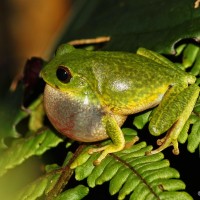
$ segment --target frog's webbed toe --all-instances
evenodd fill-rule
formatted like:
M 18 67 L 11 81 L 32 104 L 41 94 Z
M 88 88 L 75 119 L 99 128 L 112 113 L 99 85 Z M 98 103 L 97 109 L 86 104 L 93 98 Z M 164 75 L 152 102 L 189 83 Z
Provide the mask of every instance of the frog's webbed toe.
M 138 138 L 140 137 L 136 136 L 130 141 L 125 143 L 125 146 L 123 143 L 118 145 L 113 144 L 102 146 L 104 147 L 94 148 L 89 149 L 88 153 L 91 154 L 98 152 L 102 152 L 98 158 L 98 159 L 94 161 L 94 165 L 96 165 L 100 164 L 103 159 L 110 153 L 112 153 L 117 152 L 121 150 L 130 148 L 133 145 L 140 139 Z
M 124 145 L 118 146 L 117 146 L 113 144 L 109 144 L 111 145 L 107 145 L 102 147 L 97 148 L 93 148 L 89 149 L 88 153 L 91 154 L 95 153 L 96 152 L 101 152 L 101 153 L 97 160 L 94 161 L 94 165 L 99 165 L 104 158 L 110 153 L 118 152 L 119 151 L 123 149 L 124 147 Z
M 165 137 L 157 140 L 157 144 L 160 146 L 158 148 L 149 152 L 146 153 L 149 154 L 154 154 L 162 151 L 168 147 L 171 146 L 173 146 L 173 151 L 172 149 L 173 154 L 177 155 L 179 154 L 178 141 L 178 137 L 181 131 L 183 126 L 184 126 L 185 120 L 178 119 L 174 124 L 168 131 Z
M 155 154 L 160 152 L 167 148 L 167 147 L 172 146 L 173 146 L 173 151 L 172 149 L 173 154 L 178 155 L 179 153 L 178 142 L 177 138 L 173 138 L 172 133 L 173 132 L 168 131 L 168 132 L 164 138 L 160 139 L 157 140 L 157 144 L 160 146 L 158 148 L 149 152 L 147 152 L 147 155 Z

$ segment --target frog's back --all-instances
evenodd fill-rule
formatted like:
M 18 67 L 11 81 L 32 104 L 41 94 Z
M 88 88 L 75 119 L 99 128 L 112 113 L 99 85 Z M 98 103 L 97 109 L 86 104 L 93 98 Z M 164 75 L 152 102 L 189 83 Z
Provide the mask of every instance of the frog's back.
M 187 75 L 184 71 L 180 70 L 174 70 L 168 67 L 155 62 L 145 57 L 139 55 L 128 53 L 123 54 L 114 52 L 113 54 L 109 54 L 109 56 L 103 53 L 99 56 L 94 56 L 92 60 L 97 64 L 92 66 L 92 70 L 95 75 L 96 82 L 97 87 L 96 89 L 102 98 L 105 103 L 109 105 L 113 109 L 124 110 L 124 114 L 128 112 L 133 113 L 152 107 L 158 104 L 169 87 L 179 82 L 189 82 L 185 79 L 189 79 L 193 76 Z
M 116 113 L 120 113 L 129 114 L 138 112 L 154 106 L 158 104 L 170 86 L 181 83 L 193 83 L 195 79 L 190 75 L 181 70 L 172 68 L 165 65 L 162 65 L 146 57 L 131 53 L 113 52 L 99 52 L 101 51 L 93 52 L 80 50 L 76 50 L 63 58 L 65 64 L 86 80 L 101 101 L 103 106 L 107 106 Z

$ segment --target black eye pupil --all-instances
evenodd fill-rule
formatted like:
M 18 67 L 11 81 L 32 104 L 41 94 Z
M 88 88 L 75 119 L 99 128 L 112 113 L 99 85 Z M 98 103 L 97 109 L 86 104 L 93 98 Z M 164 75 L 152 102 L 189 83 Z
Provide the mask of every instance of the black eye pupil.
M 71 77 L 71 75 L 69 71 L 66 67 L 60 66 L 59 66 L 56 72 L 56 75 L 59 80 L 64 83 L 68 83 L 70 81 Z

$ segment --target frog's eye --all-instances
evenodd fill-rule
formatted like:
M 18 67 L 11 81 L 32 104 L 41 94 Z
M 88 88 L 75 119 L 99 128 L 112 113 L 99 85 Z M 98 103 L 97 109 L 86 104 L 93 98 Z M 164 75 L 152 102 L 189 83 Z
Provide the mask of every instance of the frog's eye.
M 63 66 L 59 66 L 56 72 L 56 75 L 58 79 L 59 80 L 64 83 L 68 83 L 72 77 L 70 72 L 69 69 Z

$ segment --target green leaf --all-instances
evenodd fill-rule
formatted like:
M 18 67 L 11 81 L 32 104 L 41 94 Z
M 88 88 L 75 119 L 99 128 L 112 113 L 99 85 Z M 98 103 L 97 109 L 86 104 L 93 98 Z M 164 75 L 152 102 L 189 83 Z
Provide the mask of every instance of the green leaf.
M 133 129 L 129 128 L 122 128 L 122 131 L 125 136 L 128 137 L 129 137 L 130 135 L 131 139 L 135 136 L 137 136 L 137 131 Z M 127 139 L 128 139 L 128 138 L 127 137 Z
M 194 153 L 197 148 L 200 147 L 200 118 L 198 117 L 197 116 L 194 122 L 193 121 L 193 125 L 191 131 L 191 132 L 188 137 L 188 143 L 187 147 L 188 151 L 191 151 L 189 152 Z
M 142 129 L 149 120 L 149 117 L 151 113 L 151 111 L 150 111 L 140 114 L 134 118 L 133 124 L 139 129 Z
M 200 49 L 199 51 L 196 58 L 193 68 L 192 67 L 191 73 L 196 76 L 199 75 L 200 75 Z
M 57 200 L 80 200 L 87 195 L 89 191 L 88 187 L 82 185 L 78 185 L 77 187 L 70 189 L 62 193 L 54 199 Z
M 42 196 L 45 192 L 47 193 L 50 186 L 51 188 L 53 184 L 54 185 L 60 176 L 60 173 L 49 173 L 39 178 L 31 184 L 24 188 L 23 191 L 20 192 L 17 198 L 17 200 L 33 200 L 37 199 L 37 198 Z
M 187 139 L 188 141 L 188 143 L 187 148 L 189 152 L 194 153 L 197 148 L 200 147 L 200 117 L 198 115 L 194 114 L 192 114 L 186 122 L 178 138 L 178 141 L 181 143 L 185 143 Z
M 0 161 L 0 176 L 2 176 L 7 170 L 12 168 L 20 164 L 26 159 L 27 159 L 31 156 L 36 155 L 40 155 L 52 147 L 54 147 L 63 140 L 50 130 L 48 129 L 47 129 L 42 131 L 36 135 L 25 138 L 16 139 L 10 147 L 6 149 L 1 152 Z
M 189 199 L 187 200 L 192 200 L 191 196 L 184 192 L 164 192 L 160 195 L 160 199 L 163 200 L 185 200 Z
M 19 133 L 16 130 L 16 126 L 19 121 L 28 115 L 26 112 L 22 111 L 21 106 L 22 106 L 23 88 L 21 84 L 15 89 L 17 90 L 13 91 L 8 91 L 7 95 L 5 97 L 1 98 L 0 99 L 0 125 L 1 123 L 0 130 L 0 149 L 4 147 L 6 147 L 4 143 L 4 139 L 7 138 L 11 137 L 14 138 L 19 137 Z
M 46 199 L 50 200 L 51 199 L 55 199 L 55 197 L 60 197 L 61 199 L 65 197 L 65 194 L 58 196 L 57 195 L 61 192 L 60 188 L 60 182 L 61 184 L 61 188 L 62 186 L 64 187 L 67 183 L 66 179 L 63 180 L 63 171 L 65 175 L 69 176 L 73 174 L 71 174 L 71 170 L 67 170 L 68 168 L 58 166 L 57 164 L 50 164 L 52 165 L 47 165 L 45 169 L 47 173 L 36 180 L 22 189 L 18 196 L 18 200 L 25 199 L 37 199 L 37 198 L 42 196 L 46 196 Z M 77 194 L 73 196 L 75 197 L 79 197 L 85 195 L 83 194 L 87 195 L 83 192 L 86 191 L 81 187 L 77 187 L 77 188 L 68 193 L 71 194 L 73 192 Z M 72 157 L 72 153 L 70 152 L 69 152 L 64 163 L 68 166 L 68 163 Z
M 164 195 L 167 198 L 174 194 L 173 198 L 189 200 L 192 199 L 190 195 L 183 191 L 181 191 L 185 189 L 185 184 L 179 179 L 180 175 L 179 175 L 178 171 L 173 168 L 169 167 L 169 161 L 165 159 L 162 153 L 146 156 L 145 152 L 149 151 L 153 148 L 150 146 L 146 146 L 146 142 L 142 142 L 132 146 L 131 148 L 112 154 L 108 155 L 101 163 L 101 164 L 95 167 L 93 166 L 93 162 L 98 154 L 94 154 L 88 159 L 82 165 L 77 167 L 75 170 L 76 175 L 75 176 L 77 180 L 82 180 L 86 178 L 89 186 L 94 188 L 96 185 L 100 185 L 110 180 L 109 190 L 111 195 L 118 193 L 118 199 L 122 200 L 128 195 L 130 195 L 130 199 L 162 199 Z
M 28 109 L 30 113 L 29 127 L 30 131 L 34 131 L 33 132 L 37 131 L 43 127 L 43 122 L 45 114 L 43 103 L 43 95 L 42 95 L 38 97 L 39 98 L 35 100 L 28 108 Z
M 95 38 L 101 36 L 110 36 L 111 40 L 106 44 L 105 49 L 109 50 L 134 51 L 139 47 L 143 47 L 163 53 L 174 53 L 174 44 L 182 39 L 189 38 L 199 38 L 200 34 L 199 26 L 200 22 L 200 14 L 199 9 L 194 9 L 194 1 L 189 0 L 175 1 L 166 1 L 158 0 L 146 1 L 134 0 L 136 1 L 129 0 L 125 1 L 115 0 L 106 1 L 98 0 L 94 1 L 92 0 L 88 0 L 83 3 L 82 0 L 79 0 L 74 7 L 79 9 L 74 10 L 74 17 L 72 23 L 67 28 L 67 32 L 63 37 L 61 43 L 77 39 L 90 38 Z
M 185 69 L 186 68 L 191 67 L 195 61 L 199 52 L 199 46 L 198 46 L 195 44 L 188 44 L 185 48 L 183 52 L 182 63 Z

